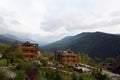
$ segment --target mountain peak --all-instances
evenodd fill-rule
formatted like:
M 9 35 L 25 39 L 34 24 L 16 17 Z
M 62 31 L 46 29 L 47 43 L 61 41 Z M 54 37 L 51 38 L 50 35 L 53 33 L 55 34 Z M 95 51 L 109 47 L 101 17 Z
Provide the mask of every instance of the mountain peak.
M 43 49 L 49 50 L 62 49 L 71 49 L 77 52 L 84 53 L 85 53 L 92 57 L 106 58 L 107 57 L 115 57 L 119 55 L 120 55 L 119 50 L 120 52 L 120 36 L 117 36 L 112 34 L 100 32 L 85 32 L 80 34 L 79 34 L 75 36 L 72 36 L 72 38 L 68 38 L 67 40 L 67 37 L 62 39 L 63 40 L 60 40 L 56 42 L 55 42 L 43 47 Z

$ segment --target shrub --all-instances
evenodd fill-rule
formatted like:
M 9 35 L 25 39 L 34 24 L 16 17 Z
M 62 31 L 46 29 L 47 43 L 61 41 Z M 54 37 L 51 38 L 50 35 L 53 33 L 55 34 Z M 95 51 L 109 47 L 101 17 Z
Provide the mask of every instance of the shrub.
M 25 73 L 23 71 L 19 71 L 18 73 L 17 71 L 17 74 L 15 78 L 13 79 L 16 80 L 24 80 L 25 76 Z
M 97 80 L 106 80 L 107 78 L 107 76 L 103 74 L 99 71 L 93 71 L 92 74 Z
M 8 80 L 8 77 L 7 79 L 6 74 L 1 68 L 0 71 L 0 80 Z

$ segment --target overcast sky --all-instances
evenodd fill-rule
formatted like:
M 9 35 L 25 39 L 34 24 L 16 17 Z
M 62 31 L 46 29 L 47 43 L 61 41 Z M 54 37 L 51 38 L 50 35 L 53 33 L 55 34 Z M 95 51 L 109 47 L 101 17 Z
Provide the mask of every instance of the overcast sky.
M 111 33 L 120 33 L 120 0 L 0 0 L 0 33 L 4 33 L 17 35 L 20 36 L 29 37 L 35 40 L 43 40 L 51 42 L 52 41 L 58 40 L 66 36 L 69 36 L 78 34 L 82 32 L 90 32 L 99 31 Z

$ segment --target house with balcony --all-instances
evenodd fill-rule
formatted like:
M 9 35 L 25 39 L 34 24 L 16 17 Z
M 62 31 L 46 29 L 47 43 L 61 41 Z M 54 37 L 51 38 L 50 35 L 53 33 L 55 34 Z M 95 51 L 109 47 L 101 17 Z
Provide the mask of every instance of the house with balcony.
M 37 60 L 40 55 L 40 51 L 38 49 L 38 44 L 34 44 L 27 41 L 21 44 L 21 48 L 23 52 L 23 55 L 24 59 L 33 60 Z
M 78 63 L 78 54 L 77 54 L 71 50 L 56 50 L 55 53 L 55 60 L 60 62 L 61 63 L 66 64 L 72 66 L 76 66 Z

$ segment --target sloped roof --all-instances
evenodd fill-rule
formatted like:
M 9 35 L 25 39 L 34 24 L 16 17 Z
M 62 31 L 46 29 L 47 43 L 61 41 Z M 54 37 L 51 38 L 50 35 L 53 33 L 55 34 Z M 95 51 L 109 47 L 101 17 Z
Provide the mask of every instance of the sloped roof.
M 59 54 L 57 55 L 77 55 L 77 54 L 70 50 L 58 50 L 55 52 Z

